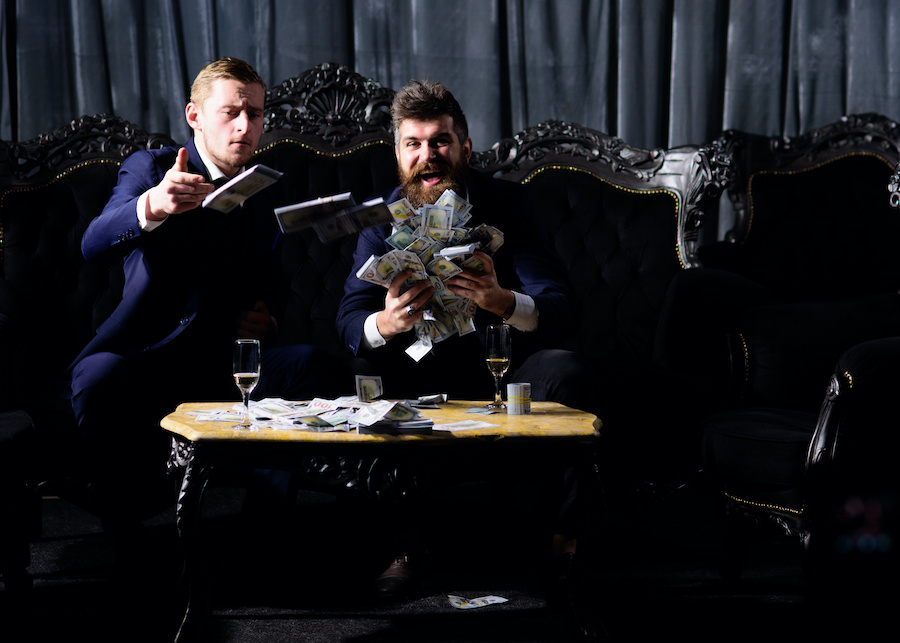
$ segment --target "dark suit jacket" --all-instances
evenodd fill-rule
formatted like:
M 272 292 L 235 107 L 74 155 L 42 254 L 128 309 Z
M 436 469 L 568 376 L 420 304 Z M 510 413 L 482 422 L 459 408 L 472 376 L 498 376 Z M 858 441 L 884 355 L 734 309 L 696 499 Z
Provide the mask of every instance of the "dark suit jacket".
M 270 291 L 275 249 L 279 235 L 277 223 L 273 214 L 271 188 L 256 195 L 227 215 L 200 208 L 172 216 L 152 232 L 141 232 L 136 215 L 136 202 L 140 195 L 160 182 L 173 163 L 179 147 L 167 147 L 162 149 L 136 152 L 122 164 L 117 184 L 105 209 L 89 226 L 82 239 L 82 249 L 87 261 L 124 256 L 125 283 L 121 302 L 75 361 L 102 350 L 124 353 L 165 345 L 194 325 L 202 325 L 204 333 L 233 333 L 237 314 L 260 298 L 277 309 Z M 192 139 L 184 145 L 189 153 L 189 171 L 209 177 Z
M 485 177 L 473 171 L 467 181 L 468 199 L 472 205 L 472 218 L 467 225 L 471 227 L 487 222 L 505 233 L 504 245 L 493 256 L 500 286 L 527 294 L 533 298 L 539 311 L 538 329 L 532 333 L 519 333 L 514 337 L 515 353 L 521 359 L 539 349 L 564 346 L 568 324 L 577 313 L 567 274 L 546 233 L 534 215 L 532 203 L 525 188 L 519 184 Z M 359 354 L 365 320 L 370 314 L 384 308 L 385 288 L 357 279 L 355 272 L 372 255 L 381 255 L 391 249 L 384 240 L 391 234 L 390 224 L 361 231 L 355 253 L 353 268 L 345 283 L 345 292 L 338 311 L 337 328 L 343 343 L 355 354 Z M 485 325 L 499 322 L 499 318 L 480 309 L 474 319 L 480 338 Z M 400 336 L 391 340 L 390 344 L 401 343 L 404 348 L 415 340 L 411 332 L 407 337 Z M 399 187 L 384 198 L 388 204 L 399 198 Z

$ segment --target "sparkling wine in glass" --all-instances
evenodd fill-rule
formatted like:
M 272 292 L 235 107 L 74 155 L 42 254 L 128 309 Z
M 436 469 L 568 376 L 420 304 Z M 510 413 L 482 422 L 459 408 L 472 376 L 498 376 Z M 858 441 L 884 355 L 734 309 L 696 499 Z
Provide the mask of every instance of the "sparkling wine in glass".
M 511 353 L 510 326 L 504 324 L 487 326 L 485 340 L 486 352 L 486 363 L 495 381 L 495 390 L 494 401 L 486 405 L 486 408 L 495 409 L 503 409 L 507 407 L 503 402 L 501 392 L 501 380 L 509 367 Z
M 260 347 L 259 340 L 253 339 L 239 339 L 235 341 L 233 359 L 233 373 L 236 384 L 242 394 L 244 410 L 244 418 L 242 422 L 232 427 L 236 429 L 245 429 L 256 430 L 250 421 L 249 406 L 249 396 L 258 383 L 260 372 Z

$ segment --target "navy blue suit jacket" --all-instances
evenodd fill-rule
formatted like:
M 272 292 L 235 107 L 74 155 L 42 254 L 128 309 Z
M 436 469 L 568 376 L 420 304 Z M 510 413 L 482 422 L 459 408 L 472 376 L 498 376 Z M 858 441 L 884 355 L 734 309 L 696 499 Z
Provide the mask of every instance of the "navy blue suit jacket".
M 568 276 L 545 231 L 534 214 L 533 203 L 524 187 L 519 184 L 485 177 L 473 170 L 467 180 L 468 199 L 472 204 L 472 218 L 466 226 L 474 227 L 482 223 L 492 224 L 505 234 L 504 244 L 493 257 L 499 283 L 502 287 L 526 294 L 533 298 L 539 311 L 539 323 L 536 332 L 524 334 L 516 342 L 518 355 L 522 357 L 542 348 L 559 347 L 566 343 L 567 325 L 577 313 Z M 357 279 L 356 272 L 371 255 L 381 255 L 390 250 L 384 239 L 391 234 L 391 225 L 364 229 L 360 234 L 354 257 L 353 267 L 345 283 L 345 292 L 339 308 L 337 326 L 342 342 L 353 354 L 359 354 L 365 318 L 384 307 L 385 288 Z M 495 315 L 479 309 L 474 322 L 480 338 L 485 325 L 500 321 Z M 388 204 L 399 198 L 399 186 L 384 198 Z M 393 338 L 390 343 L 401 342 L 405 348 L 414 338 L 409 332 L 409 342 L 402 337 Z
M 91 222 L 82 239 L 82 250 L 87 261 L 124 255 L 125 282 L 121 302 L 106 321 L 99 326 L 95 335 L 74 362 L 102 350 L 123 353 L 146 350 L 166 344 L 199 321 L 227 332 L 241 310 L 249 309 L 257 299 L 263 299 L 273 310 L 271 271 L 274 260 L 272 251 L 279 237 L 277 222 L 272 212 L 271 188 L 256 195 L 228 214 L 200 208 L 171 216 L 154 231 L 142 232 L 136 214 L 136 203 L 139 196 L 159 183 L 174 163 L 179 147 L 135 152 L 123 163 L 111 198 L 100 215 Z M 192 139 L 184 145 L 189 154 L 188 171 L 209 177 Z

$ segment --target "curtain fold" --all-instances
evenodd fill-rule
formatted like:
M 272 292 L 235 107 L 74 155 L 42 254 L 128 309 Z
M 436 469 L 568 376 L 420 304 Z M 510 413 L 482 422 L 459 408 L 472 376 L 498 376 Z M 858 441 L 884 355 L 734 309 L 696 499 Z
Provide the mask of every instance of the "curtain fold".
M 413 79 L 441 81 L 448 87 L 466 111 L 470 134 L 476 149 L 486 149 L 496 141 L 500 130 L 501 80 L 505 72 L 500 63 L 500 26 L 498 0 L 464 0 L 436 3 L 431 0 L 357 0 L 353 4 L 356 69 L 359 73 L 377 80 L 386 86 L 398 89 Z
M 188 134 L 183 112 L 192 78 L 205 63 L 226 54 L 247 59 L 271 86 L 323 61 L 340 62 L 395 89 L 414 78 L 432 78 L 448 85 L 466 109 L 476 149 L 486 149 L 499 139 L 549 118 L 592 126 L 640 147 L 668 147 L 709 141 L 729 127 L 768 135 L 801 133 L 835 120 L 847 113 L 873 111 L 897 118 L 900 93 L 900 0 L 460 0 L 437 3 L 430 0 L 133 0 L 2 0 L 0 138 L 22 141 L 57 128 L 84 114 L 114 113 L 148 130 L 182 138 Z

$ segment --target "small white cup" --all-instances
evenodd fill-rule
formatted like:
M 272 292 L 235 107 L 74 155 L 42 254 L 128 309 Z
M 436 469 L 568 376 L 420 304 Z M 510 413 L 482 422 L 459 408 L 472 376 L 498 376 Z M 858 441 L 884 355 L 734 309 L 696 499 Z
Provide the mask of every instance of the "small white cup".
M 531 414 L 531 383 L 507 383 L 507 413 L 511 415 Z

